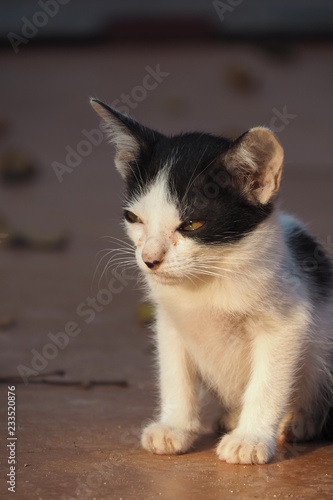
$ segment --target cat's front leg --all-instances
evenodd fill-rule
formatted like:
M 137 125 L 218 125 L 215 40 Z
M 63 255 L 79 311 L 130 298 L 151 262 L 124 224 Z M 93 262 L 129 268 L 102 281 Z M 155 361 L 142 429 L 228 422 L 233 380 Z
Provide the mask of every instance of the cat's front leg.
M 276 449 L 276 438 L 278 427 L 286 408 L 291 393 L 301 349 L 302 341 L 302 336 L 300 332 L 281 327 L 278 331 L 257 331 L 254 338 L 252 356 L 252 373 L 243 398 L 243 406 L 237 427 L 230 433 L 222 437 L 217 449 L 218 457 L 230 463 L 251 464 L 249 463 L 262 464 L 269 462 L 274 456 Z
M 158 420 L 152 423 L 145 428 L 142 435 L 141 442 L 144 449 L 157 454 L 174 454 L 186 452 L 191 446 L 197 436 L 200 429 L 200 424 L 198 414 L 198 399 L 196 389 L 196 375 L 194 367 L 187 352 L 182 339 L 177 330 L 163 313 L 159 312 L 157 324 L 157 340 L 159 371 L 160 397 L 160 414 Z

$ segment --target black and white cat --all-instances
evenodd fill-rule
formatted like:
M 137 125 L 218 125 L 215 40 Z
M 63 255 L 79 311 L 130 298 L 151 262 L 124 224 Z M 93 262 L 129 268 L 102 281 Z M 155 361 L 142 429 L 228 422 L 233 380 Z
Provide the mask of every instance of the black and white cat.
M 333 405 L 333 266 L 321 247 L 294 218 L 280 213 L 276 206 L 276 195 L 279 189 L 283 159 L 283 149 L 271 131 L 262 127 L 253 128 L 234 141 L 201 133 L 190 133 L 169 137 L 147 128 L 96 99 L 91 99 L 92 106 L 105 121 L 116 150 L 115 165 L 126 182 L 124 213 L 126 230 L 134 245 L 137 264 L 144 275 L 157 310 L 156 330 L 160 386 L 160 412 L 157 421 L 144 428 L 141 442 L 145 449 L 158 454 L 186 453 L 200 432 L 199 406 L 196 381 L 201 380 L 219 399 L 221 406 L 220 427 L 224 433 L 217 447 L 217 457 L 231 463 L 266 463 L 274 456 L 277 439 L 306 440 L 318 436 L 327 425 L 330 409 Z

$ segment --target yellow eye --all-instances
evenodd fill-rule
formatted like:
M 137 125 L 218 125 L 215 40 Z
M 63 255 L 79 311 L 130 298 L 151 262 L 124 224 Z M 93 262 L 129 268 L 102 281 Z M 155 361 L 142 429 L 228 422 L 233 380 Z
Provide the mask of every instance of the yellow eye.
M 128 222 L 133 223 L 142 223 L 143 221 L 137 215 L 130 211 L 125 211 L 125 218 Z
M 180 230 L 181 231 L 192 231 L 196 230 L 200 228 L 204 225 L 204 221 L 189 221 L 185 223 L 179 228 Z

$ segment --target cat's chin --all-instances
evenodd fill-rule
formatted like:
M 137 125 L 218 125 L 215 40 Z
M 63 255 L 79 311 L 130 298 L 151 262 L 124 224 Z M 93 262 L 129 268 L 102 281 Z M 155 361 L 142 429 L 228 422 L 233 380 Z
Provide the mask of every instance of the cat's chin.
M 179 277 L 170 275 L 165 273 L 149 273 L 147 276 L 155 282 L 167 285 L 176 285 L 182 283 L 184 279 L 183 277 Z

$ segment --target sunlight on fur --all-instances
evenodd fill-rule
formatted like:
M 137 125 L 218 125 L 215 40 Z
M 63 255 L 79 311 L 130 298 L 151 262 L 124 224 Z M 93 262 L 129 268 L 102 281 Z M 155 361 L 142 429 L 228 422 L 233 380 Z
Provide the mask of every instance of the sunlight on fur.
M 283 149 L 271 131 L 263 127 L 253 128 L 234 141 L 206 134 L 192 133 L 168 137 L 147 128 L 96 99 L 90 101 L 108 128 L 110 140 L 116 149 L 116 166 L 127 184 L 124 205 L 124 226 L 132 244 L 120 242 L 101 257 L 99 266 L 137 266 L 145 281 L 148 295 L 157 308 L 155 332 L 160 394 L 159 417 L 143 430 L 142 447 L 155 454 L 187 453 L 201 431 L 198 380 L 216 396 L 222 412 L 215 426 L 222 435 L 216 449 L 219 459 L 230 463 L 261 464 L 269 462 L 275 454 L 277 441 L 302 441 L 318 437 L 331 426 L 328 415 L 333 403 L 333 265 L 321 247 L 296 219 L 279 211 L 277 198 L 283 164 Z

